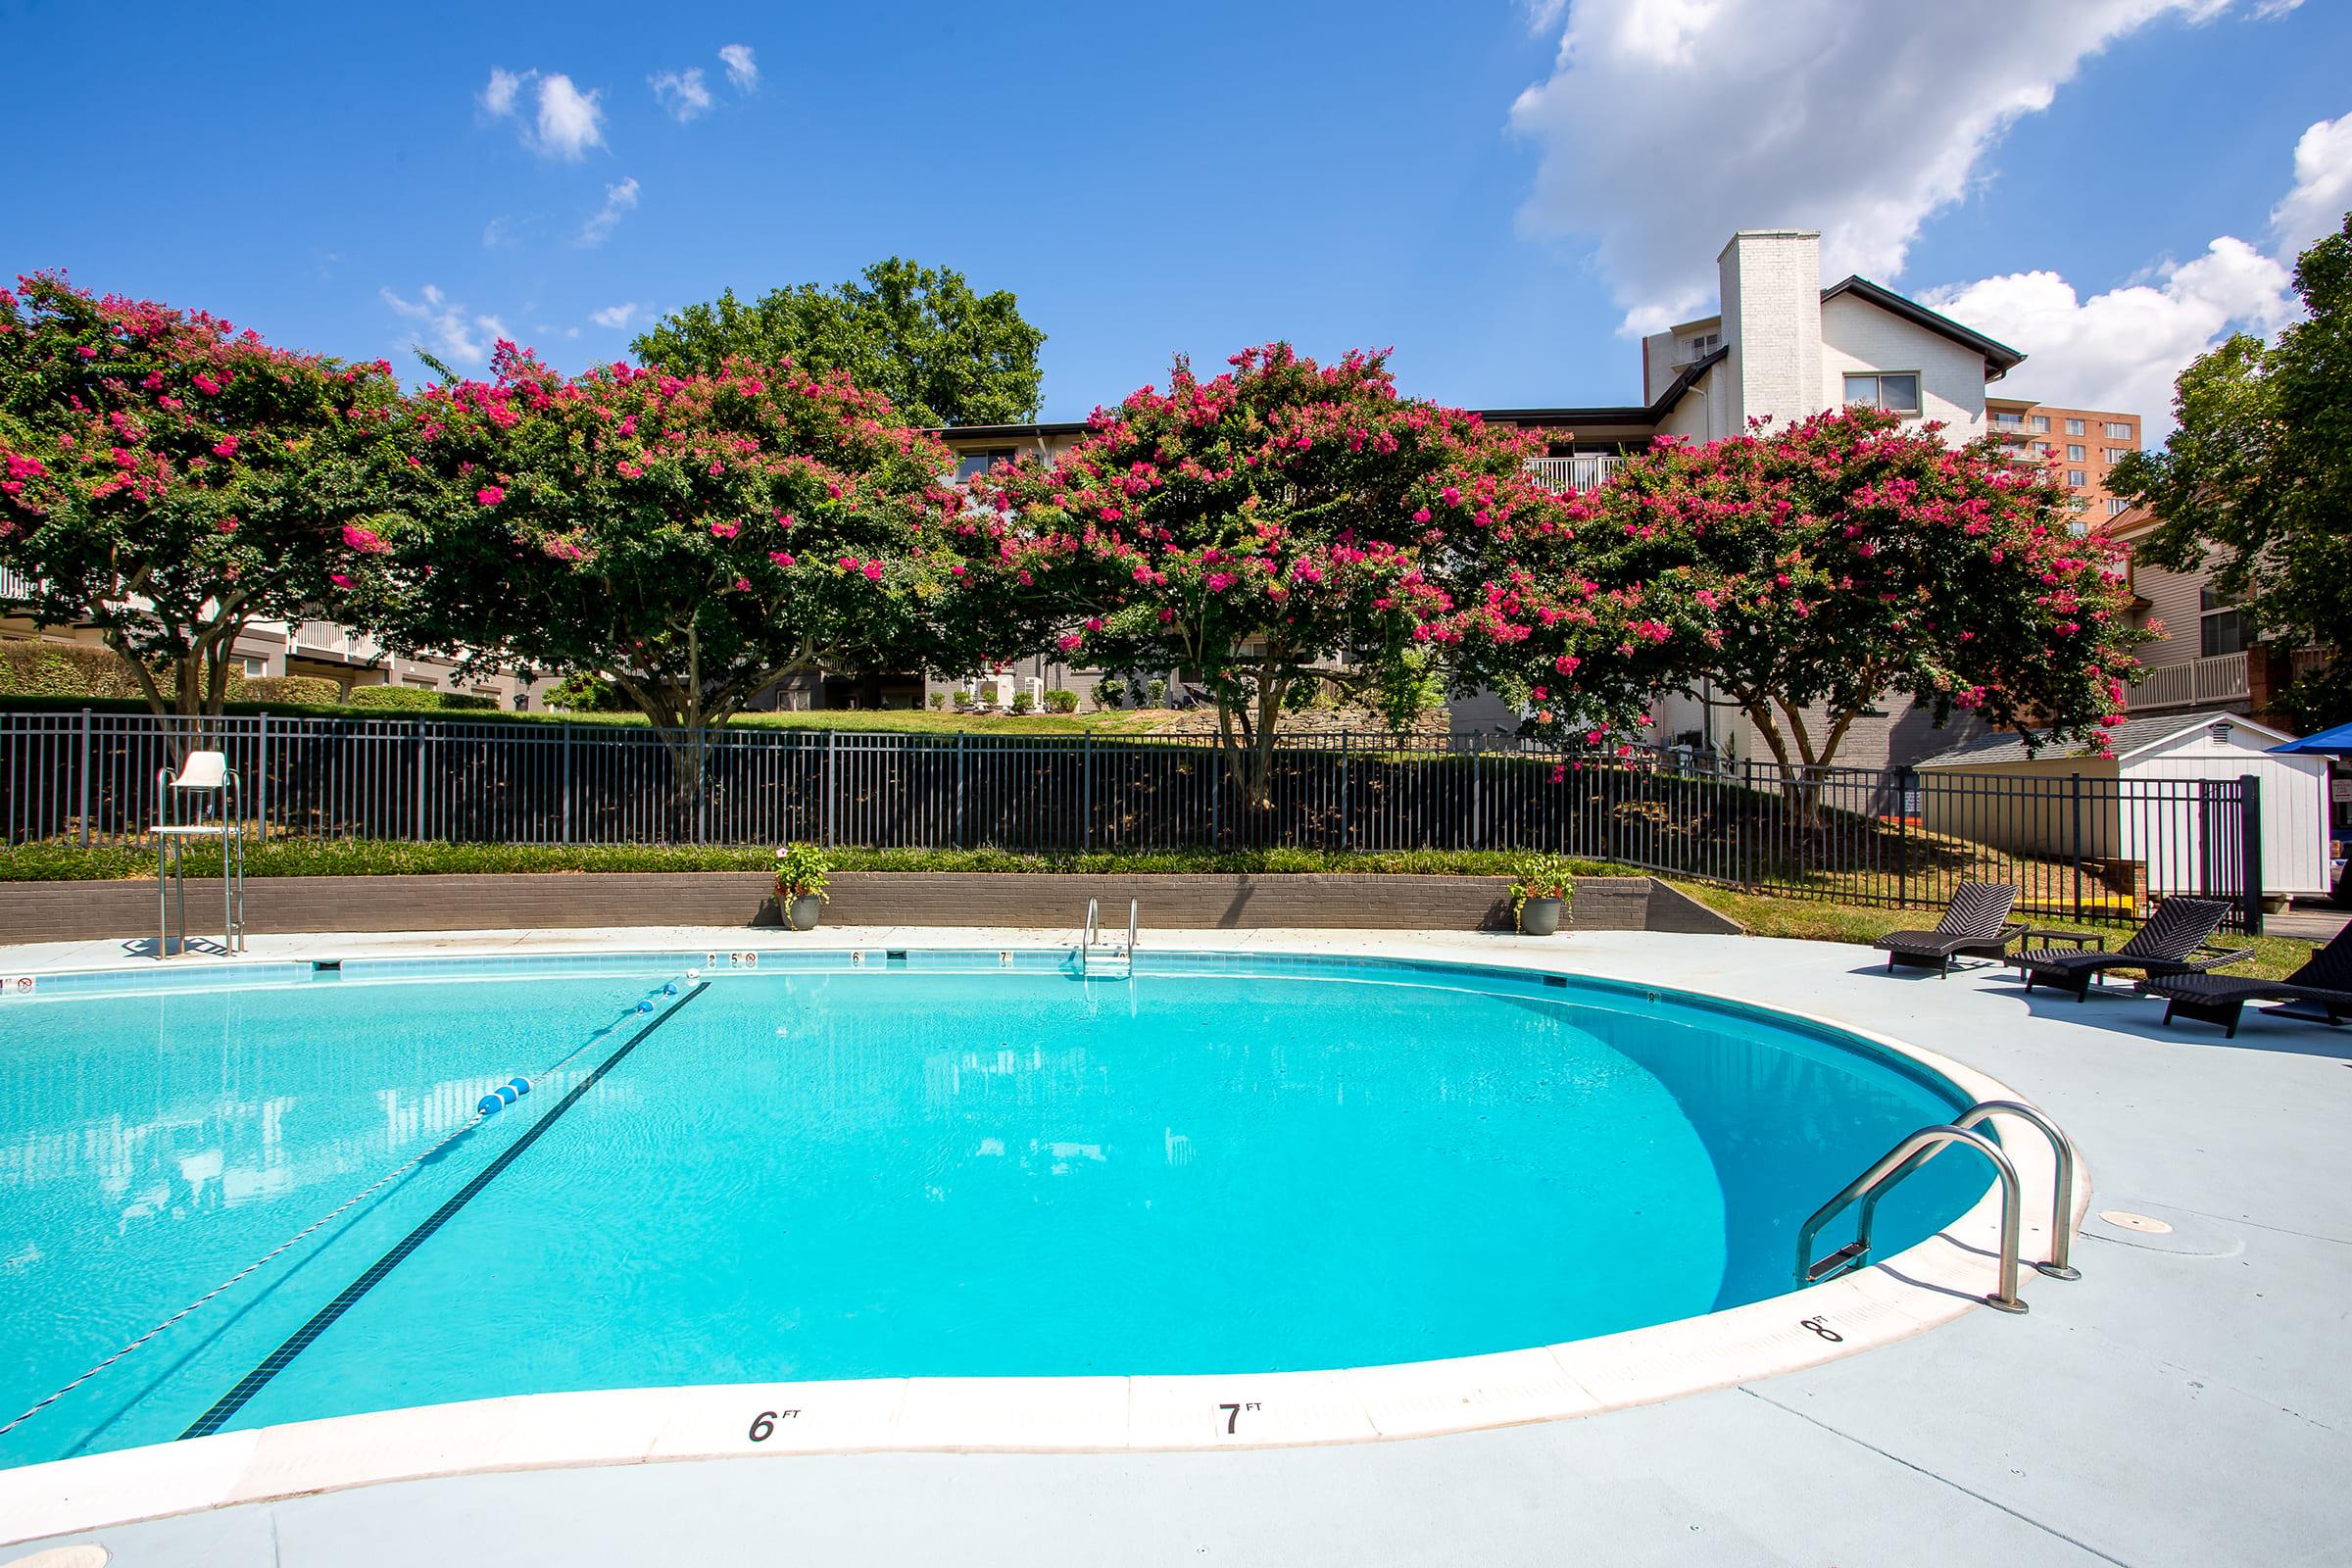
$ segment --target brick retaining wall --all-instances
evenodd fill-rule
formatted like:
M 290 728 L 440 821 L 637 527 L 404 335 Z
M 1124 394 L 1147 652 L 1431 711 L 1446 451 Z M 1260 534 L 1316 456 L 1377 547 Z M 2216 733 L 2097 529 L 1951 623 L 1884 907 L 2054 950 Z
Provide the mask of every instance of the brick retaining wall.
M 1089 897 L 1101 899 L 1104 923 L 1123 927 L 1129 899 L 1141 900 L 1144 924 L 1154 929 L 1285 927 L 1411 930 L 1504 928 L 1509 924 L 1506 878 L 1348 874 L 1179 875 L 836 872 L 824 919 L 842 925 L 974 925 L 1076 929 Z M 247 924 L 251 934 L 776 924 L 768 875 L 760 871 L 257 878 L 246 883 Z M 150 881 L 0 883 L 0 943 L 148 938 L 156 930 L 156 891 Z M 1735 932 L 1733 923 L 1649 877 L 1579 878 L 1571 928 Z M 191 936 L 220 929 L 219 885 L 191 881 L 186 892 Z

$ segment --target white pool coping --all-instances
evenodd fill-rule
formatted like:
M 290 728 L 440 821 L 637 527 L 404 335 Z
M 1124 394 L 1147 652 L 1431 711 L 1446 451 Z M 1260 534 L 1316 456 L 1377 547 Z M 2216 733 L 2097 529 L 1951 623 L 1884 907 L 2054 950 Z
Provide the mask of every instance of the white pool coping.
M 1990 1182 L 1978 1203 L 1941 1233 L 1871 1267 L 1804 1290 L 1713 1313 L 1589 1340 L 1473 1356 L 1318 1372 L 1144 1376 L 917 1378 L 710 1385 L 504 1396 L 279 1425 L 0 1470 L 0 1545 L 212 1509 L 386 1483 L 479 1473 L 784 1455 L 900 1452 L 1096 1452 L 1275 1447 L 1401 1440 L 1589 1416 L 1800 1370 L 1910 1338 L 1971 1312 L 1996 1285 L 2000 1193 Z M 882 947 L 1070 949 L 1064 933 L 932 929 L 835 930 L 794 937 L 670 930 L 258 939 L 243 964 L 318 956 L 506 956 L 581 951 L 859 951 Z M 1578 969 L 1573 937 L 1475 943 L 1390 932 L 1165 932 L 1153 947 L 1172 952 L 1314 954 L 1463 963 L 1624 981 L 1642 975 Z M 1985 1073 L 1849 1020 L 1713 989 L 1698 993 L 1842 1031 L 1937 1071 L 1975 1101 L 2024 1099 Z M 2004 1143 L 2021 1183 L 2023 1279 L 2049 1250 L 2057 1163 L 2044 1140 L 2028 1135 Z M 0 949 L 0 972 L 53 974 L 125 966 L 92 963 L 89 944 Z M 2073 1225 L 2090 1203 L 2091 1174 L 2078 1155 Z M 1689 979 L 1656 982 L 1662 990 L 1692 992 Z

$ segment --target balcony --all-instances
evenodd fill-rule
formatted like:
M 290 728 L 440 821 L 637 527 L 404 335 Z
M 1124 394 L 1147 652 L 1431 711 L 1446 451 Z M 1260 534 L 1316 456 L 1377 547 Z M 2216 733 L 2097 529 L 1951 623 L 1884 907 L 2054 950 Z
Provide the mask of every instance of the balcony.
M 1557 492 L 1590 490 L 1605 482 L 1620 466 L 1622 460 L 1615 454 L 1579 454 L 1566 457 L 1547 457 L 1528 460 L 1526 467 L 1545 487 Z
M 36 585 L 33 581 L 12 570 L 0 567 L 0 604 L 28 601 L 35 597 Z
M 384 658 L 382 647 L 371 639 L 346 628 L 323 622 L 305 621 L 296 628 L 288 651 L 291 658 L 330 661 L 365 666 L 375 664 Z
M 2127 708 L 2133 712 L 2222 705 L 2249 698 L 2247 654 L 2238 652 L 2149 668 L 2128 691 Z

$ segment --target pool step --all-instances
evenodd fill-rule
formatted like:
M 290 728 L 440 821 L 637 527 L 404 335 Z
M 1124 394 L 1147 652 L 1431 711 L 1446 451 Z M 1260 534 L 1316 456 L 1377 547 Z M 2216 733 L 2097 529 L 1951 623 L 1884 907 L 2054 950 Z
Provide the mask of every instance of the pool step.
M 1138 941 L 1140 918 L 1140 901 L 1131 900 L 1128 926 L 1124 942 L 1103 937 L 1100 924 L 1099 900 L 1090 898 L 1076 955 L 1082 976 L 1132 976 L 1133 953 Z

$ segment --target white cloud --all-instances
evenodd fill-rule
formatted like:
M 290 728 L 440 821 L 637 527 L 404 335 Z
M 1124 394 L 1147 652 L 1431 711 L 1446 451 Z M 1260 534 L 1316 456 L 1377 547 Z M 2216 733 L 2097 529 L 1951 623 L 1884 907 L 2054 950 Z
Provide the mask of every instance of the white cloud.
M 717 57 L 723 63 L 729 82 L 741 93 L 748 94 L 756 90 L 760 75 L 753 48 L 747 44 L 733 43 L 722 46 L 717 52 Z
M 705 74 L 701 68 L 691 68 L 683 72 L 663 72 L 647 78 L 659 105 L 682 124 L 712 108 L 713 99 L 705 81 Z
M 2183 265 L 2162 267 L 2151 279 L 2083 297 L 2056 271 L 2011 273 L 1925 293 L 1923 302 L 2028 354 L 2028 363 L 2010 375 L 2018 394 L 2056 404 L 2139 413 L 2151 444 L 2169 432 L 2173 382 L 2189 362 L 2233 329 L 2273 332 L 2293 313 L 2286 268 L 2238 238 L 2214 239 L 2205 254 Z
M 2335 120 L 2315 122 L 2301 135 L 2294 152 L 2295 186 L 2271 214 L 2272 229 L 2283 253 L 2290 258 L 2323 236 L 2339 231 L 2347 210 L 2352 210 L 2352 113 Z
M 543 156 L 578 162 L 590 149 L 604 145 L 603 117 L 598 90 L 581 91 L 565 74 L 542 74 L 536 69 L 516 73 L 494 67 L 478 101 L 493 119 L 515 118 L 523 85 L 537 81 L 536 108 L 533 123 L 517 127 L 522 144 Z
M 518 74 L 493 67 L 488 81 L 480 97 L 481 106 L 492 116 L 502 118 L 513 113 L 519 90 L 524 81 L 537 74 L 535 71 Z
M 1586 236 L 1631 329 L 1688 318 L 1712 299 L 1716 252 L 1737 227 L 1795 224 L 1821 228 L 1827 273 L 1896 277 L 1926 219 L 1964 197 L 1984 156 L 2016 120 L 2043 109 L 2091 54 L 2164 17 L 2203 21 L 2234 8 L 2232 0 L 2078 0 L 2034 10 L 2032 25 L 1989 25 L 1979 6 L 1861 3 L 1851 0 L 1531 0 L 1531 21 L 1562 25 L 1560 47 L 1550 77 L 1525 91 L 1512 109 L 1512 125 L 1542 148 L 1540 173 L 1521 220 L 1533 231 Z
M 585 246 L 599 246 L 610 236 L 624 215 L 639 204 L 640 184 L 633 175 L 618 183 L 607 186 L 604 206 L 585 222 L 578 237 L 578 244 Z
M 544 154 L 577 162 L 591 148 L 605 144 L 602 129 L 603 116 L 597 91 L 580 92 L 567 75 L 558 74 L 546 75 L 539 83 L 537 122 L 538 148 Z
M 598 326 L 612 329 L 625 328 L 641 307 L 632 301 L 616 305 L 592 312 L 590 319 Z
M 421 343 L 438 357 L 460 365 L 478 366 L 487 362 L 490 347 L 498 340 L 512 335 L 496 316 L 469 314 L 465 306 L 450 302 L 437 286 L 427 283 L 416 301 L 408 300 L 387 287 L 379 290 L 381 296 L 399 317 L 413 325 Z

